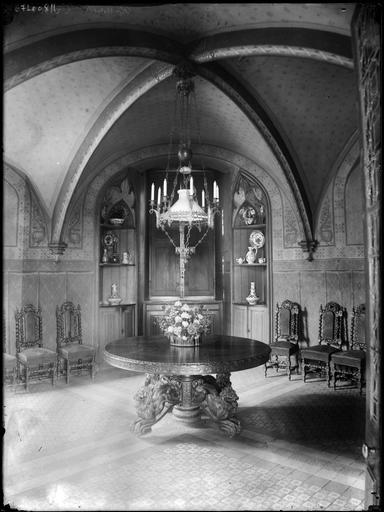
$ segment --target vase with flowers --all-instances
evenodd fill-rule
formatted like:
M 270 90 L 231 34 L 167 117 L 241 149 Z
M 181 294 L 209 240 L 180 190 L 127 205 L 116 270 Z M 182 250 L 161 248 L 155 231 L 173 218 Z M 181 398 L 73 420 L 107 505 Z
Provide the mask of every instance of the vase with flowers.
M 173 305 L 168 306 L 164 306 L 165 313 L 158 321 L 159 325 L 165 336 L 167 336 L 171 345 L 187 347 L 196 346 L 201 343 L 201 335 L 209 332 L 211 323 L 211 316 L 207 308 L 201 305 L 197 306 L 192 306 L 177 300 Z

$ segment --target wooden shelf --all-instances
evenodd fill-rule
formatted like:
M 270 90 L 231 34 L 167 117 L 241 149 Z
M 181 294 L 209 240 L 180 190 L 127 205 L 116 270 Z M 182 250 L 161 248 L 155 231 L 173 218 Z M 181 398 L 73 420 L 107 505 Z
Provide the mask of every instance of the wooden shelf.
M 125 224 L 115 225 L 106 223 L 102 223 L 101 222 L 100 227 L 104 229 L 117 230 L 135 230 L 135 227 L 129 226 L 123 225 Z
M 99 266 L 102 267 L 125 267 L 134 266 L 137 264 L 133 263 L 126 264 L 120 263 L 99 263 Z
M 105 303 L 99 304 L 99 307 L 106 308 L 118 308 L 125 307 L 134 306 L 137 304 L 133 302 L 131 303 L 121 303 L 116 305 L 104 304 Z
M 252 263 L 254 264 L 242 263 L 244 264 L 235 263 L 234 266 L 237 267 L 258 267 L 256 266 L 262 267 L 266 267 L 267 265 L 267 263 Z
M 265 309 L 266 305 L 265 303 L 258 303 L 254 305 L 251 305 L 247 302 L 242 301 L 240 302 L 233 302 L 233 305 L 241 306 L 245 306 L 251 308 L 264 307 Z
M 233 230 L 234 229 L 246 229 L 251 230 L 265 228 L 266 226 L 265 222 L 264 224 L 245 225 L 243 226 L 234 226 Z

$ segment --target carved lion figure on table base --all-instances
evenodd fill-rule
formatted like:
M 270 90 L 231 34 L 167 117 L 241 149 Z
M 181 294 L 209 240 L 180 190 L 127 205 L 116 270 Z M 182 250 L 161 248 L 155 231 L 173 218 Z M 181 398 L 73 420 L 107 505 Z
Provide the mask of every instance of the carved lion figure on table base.
M 136 401 L 136 410 L 139 417 L 131 426 L 131 430 L 137 435 L 142 435 L 151 431 L 151 426 L 159 421 L 174 405 L 180 401 L 180 390 L 181 384 L 176 378 L 155 374 L 147 374 L 144 386 L 135 394 L 134 398 Z
M 216 380 L 211 376 L 206 376 L 199 378 L 195 381 L 195 390 L 194 401 L 200 402 L 200 406 L 204 413 L 213 420 L 218 423 L 220 429 L 231 437 L 240 432 L 240 421 L 235 417 L 238 407 L 238 397 L 231 384 L 229 372 L 228 373 L 218 374 Z

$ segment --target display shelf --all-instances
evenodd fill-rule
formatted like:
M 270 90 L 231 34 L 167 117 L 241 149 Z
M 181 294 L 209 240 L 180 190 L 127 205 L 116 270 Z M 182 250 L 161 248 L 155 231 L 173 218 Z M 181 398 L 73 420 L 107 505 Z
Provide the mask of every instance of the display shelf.
M 125 267 L 134 266 L 137 264 L 133 263 L 99 263 L 99 266 L 102 267 Z
M 241 267 L 245 268 L 250 267 L 266 267 L 267 265 L 267 263 L 251 263 L 253 264 L 245 263 L 242 264 L 236 263 L 233 265 L 236 267 Z

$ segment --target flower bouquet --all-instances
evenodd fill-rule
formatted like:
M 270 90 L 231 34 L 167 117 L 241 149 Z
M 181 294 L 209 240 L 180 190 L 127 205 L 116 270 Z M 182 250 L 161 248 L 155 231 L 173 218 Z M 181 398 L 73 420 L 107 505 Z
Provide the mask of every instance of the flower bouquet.
M 165 336 L 169 338 L 171 345 L 182 346 L 189 347 L 199 345 L 201 341 L 201 335 L 209 332 L 211 323 L 211 316 L 208 310 L 201 305 L 193 307 L 180 301 L 176 301 L 172 306 L 164 306 L 165 314 L 157 320 L 159 325 Z

